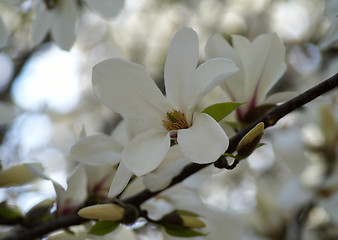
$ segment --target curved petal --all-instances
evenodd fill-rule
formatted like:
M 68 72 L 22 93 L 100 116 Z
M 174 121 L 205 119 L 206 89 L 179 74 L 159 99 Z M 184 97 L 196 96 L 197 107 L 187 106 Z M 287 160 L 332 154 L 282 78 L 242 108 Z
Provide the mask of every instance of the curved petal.
M 108 18 L 113 17 L 118 14 L 120 10 L 124 7 L 124 2 L 125 0 L 85 0 L 86 4 L 92 9 L 97 12 L 102 14 L 103 16 Z
M 189 81 L 192 75 L 196 68 L 198 61 L 198 56 L 199 52 L 198 47 L 198 37 L 195 31 L 190 28 L 184 27 L 177 32 L 173 38 L 169 49 L 168 54 L 165 65 L 164 73 L 164 77 L 166 90 L 166 94 L 171 104 L 175 106 L 177 110 L 185 111 L 184 106 L 186 96 L 186 92 L 189 87 Z
M 250 96 L 256 95 L 264 99 L 266 94 L 271 88 L 279 79 L 285 70 L 285 65 L 284 61 L 285 55 L 285 48 L 282 42 L 276 34 L 272 33 L 260 35 L 256 38 L 247 52 L 244 58 L 242 58 L 247 76 L 246 93 Z
M 284 91 L 286 92 L 281 92 L 270 95 L 264 102 L 265 103 L 270 103 L 274 104 L 277 103 L 281 103 L 289 100 L 294 97 L 296 97 L 299 93 L 300 92 L 292 91 Z
M 169 150 L 164 160 L 159 167 L 152 172 L 147 174 L 143 177 L 143 181 L 145 185 L 149 190 L 153 192 L 158 191 L 167 187 L 170 183 L 173 178 L 174 177 L 179 174 L 186 165 L 189 164 L 189 160 L 183 155 L 178 145 L 173 145 Z
M 78 205 L 83 204 L 87 197 L 87 179 L 85 170 L 83 166 L 84 165 L 79 164 L 69 175 L 67 180 L 67 184 L 66 199 L 72 200 L 71 201 L 71 203 L 74 204 Z
M 152 79 L 142 66 L 122 59 L 112 58 L 99 63 L 93 67 L 93 84 L 94 90 L 99 99 L 107 106 L 113 110 L 123 115 L 139 118 L 142 118 L 159 121 L 162 125 L 162 120 L 166 113 L 172 110 L 171 106 L 165 98 Z
M 57 9 L 55 9 L 55 15 L 51 29 L 52 36 L 58 46 L 64 50 L 69 50 L 72 46 L 75 40 L 75 25 L 77 14 L 77 7 L 75 1 L 64 0 L 60 0 L 57 4 Z
M 136 136 L 124 149 L 122 153 L 123 157 L 123 162 L 129 170 L 133 172 L 136 176 L 141 176 L 152 171 L 159 166 L 164 159 L 169 149 L 170 145 L 170 134 L 161 130 L 156 129 L 152 129 L 142 133 Z
M 246 53 L 251 46 L 251 45 L 250 41 L 246 38 L 242 36 L 238 35 L 234 35 L 233 37 L 232 35 L 232 44 L 235 50 L 241 59 L 245 58 L 246 57 Z
M 193 162 L 201 164 L 204 164 L 216 161 L 226 150 L 229 144 L 229 140 L 223 129 L 220 126 L 213 118 L 206 114 L 202 113 L 195 113 L 193 121 L 193 125 L 187 129 L 183 129 L 178 131 L 178 136 L 177 140 L 183 154 Z
M 220 86 L 225 92 L 232 101 L 236 101 L 241 102 L 246 100 L 246 96 L 244 90 L 243 92 L 243 87 L 245 83 L 245 74 L 243 69 L 243 65 L 242 61 L 237 53 L 227 41 L 220 35 L 216 34 L 208 40 L 206 47 L 206 55 L 208 59 L 219 57 L 229 58 L 234 61 L 239 69 L 239 71 L 230 76 L 227 80 L 220 83 Z
M 45 4 L 41 2 L 38 7 L 37 13 L 32 28 L 32 33 L 31 31 L 32 37 L 32 45 L 35 46 L 42 42 L 42 41 L 45 37 L 47 33 L 50 29 L 53 21 L 54 16 L 54 12 L 51 12 L 47 10 Z
M 82 163 L 94 166 L 98 166 L 108 164 L 114 165 L 121 161 L 122 155 L 121 156 L 122 146 L 111 137 L 104 135 L 93 135 L 81 139 L 71 147 L 70 154 L 73 159 Z
M 209 38 L 206 45 L 205 50 L 206 57 L 207 59 L 224 57 L 224 58 L 228 58 L 232 60 L 237 64 L 239 60 L 240 61 L 238 56 L 236 52 L 228 42 L 219 34 L 215 34 L 215 35 Z
M 111 185 L 109 190 L 108 197 L 111 198 L 116 196 L 122 192 L 128 184 L 129 181 L 132 175 L 132 172 L 121 162 L 118 168 Z
M 188 82 L 188 86 L 186 94 L 188 98 L 186 104 L 189 108 L 193 108 L 202 97 L 220 83 L 226 80 L 230 76 L 234 73 L 238 71 L 238 68 L 232 60 L 224 58 L 215 58 L 207 61 L 200 65 L 194 72 L 192 76 Z
M 0 16 L 0 48 L 4 47 L 7 44 L 9 36 L 9 33 L 3 22 L 3 21 Z

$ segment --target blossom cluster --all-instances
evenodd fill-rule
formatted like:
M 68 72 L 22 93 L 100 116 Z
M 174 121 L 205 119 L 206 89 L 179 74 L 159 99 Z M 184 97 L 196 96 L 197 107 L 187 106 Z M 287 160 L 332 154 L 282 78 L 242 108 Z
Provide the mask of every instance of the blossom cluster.
M 260 119 L 285 102 L 298 95 L 302 87 L 291 91 L 277 84 L 282 84 L 287 70 L 287 49 L 283 41 L 276 32 L 263 33 L 251 38 L 236 34 L 226 36 L 219 34 L 210 34 L 203 49 L 197 31 L 190 27 L 181 26 L 173 36 L 167 52 L 162 75 L 164 90 L 160 88 L 150 72 L 144 65 L 119 57 L 111 57 L 97 63 L 92 67 L 91 90 L 100 107 L 104 106 L 121 118 L 110 133 L 88 133 L 86 124 L 67 151 L 66 157 L 71 170 L 63 184 L 48 173 L 41 162 L 32 159 L 16 164 L 0 165 L 0 188 L 7 188 L 20 186 L 38 180 L 51 184 L 55 191 L 55 201 L 49 199 L 42 201 L 24 214 L 10 204 L 7 200 L 0 203 L 0 216 L 28 227 L 42 224 L 47 220 L 73 216 L 95 220 L 64 231 L 48 235 L 45 239 L 138 239 L 138 235 L 153 235 L 169 240 L 178 237 L 190 237 L 194 239 L 228 239 L 240 240 L 246 237 L 250 239 L 290 238 L 302 235 L 309 239 L 318 239 L 322 236 L 337 236 L 329 228 L 338 225 L 337 211 L 338 125 L 337 94 L 321 99 L 277 125 L 276 131 L 265 132 L 266 125 Z M 60 0 L 38 0 L 31 4 L 35 9 L 29 37 L 32 49 L 41 44 L 47 39 L 54 42 L 60 49 L 69 51 L 76 40 L 76 27 L 78 14 L 86 6 L 103 17 L 110 18 L 115 17 L 125 5 L 123 0 L 109 1 L 82 0 L 78 1 Z M 332 24 L 318 43 L 318 49 L 325 51 L 337 42 L 337 5 L 334 1 L 328 1 L 325 13 Z M 10 125 L 20 115 L 18 108 L 0 101 L 0 127 Z M 0 49 L 7 47 L 11 37 L 4 21 L 0 17 Z M 199 166 L 202 170 L 185 179 L 175 182 L 183 171 L 192 166 Z M 234 150 L 228 151 L 232 137 L 243 130 L 247 132 L 237 142 Z M 139 194 L 146 199 L 134 205 L 132 199 Z M 218 170 L 215 166 L 220 168 L 236 169 L 232 171 Z M 0 157 L 6 157 L 0 145 Z M 22 1 L 15 1 L 10 4 L 20 5 Z M 102 121 L 98 115 L 97 122 Z

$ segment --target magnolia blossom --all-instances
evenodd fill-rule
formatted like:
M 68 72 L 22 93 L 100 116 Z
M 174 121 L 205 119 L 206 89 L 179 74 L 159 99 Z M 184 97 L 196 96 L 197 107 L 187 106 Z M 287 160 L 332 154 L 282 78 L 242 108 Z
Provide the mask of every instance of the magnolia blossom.
M 77 7 L 75 1 L 63 0 L 56 1 L 48 1 L 56 4 L 52 6 L 47 6 L 45 1 L 40 1 L 38 5 L 37 13 L 32 28 L 32 44 L 35 46 L 43 41 L 46 35 L 50 32 L 52 38 L 58 46 L 64 50 L 69 50 L 73 44 L 75 37 L 74 28 L 77 15 Z
M 274 104 L 289 99 L 295 93 L 287 92 L 277 93 L 267 97 L 269 91 L 285 72 L 286 66 L 284 62 L 285 54 L 285 48 L 282 42 L 277 35 L 273 33 L 259 35 L 251 44 L 244 36 L 232 36 L 232 47 L 221 35 L 215 35 L 208 40 L 206 47 L 206 54 L 207 58 L 222 57 L 227 57 L 234 61 L 241 70 L 234 74 L 220 85 L 231 100 L 237 102 L 247 102 L 245 104 L 236 109 L 237 117 L 239 121 L 247 121 L 248 116 L 246 114 L 258 106 L 265 104 Z
M 329 0 L 326 7 L 325 14 L 327 15 L 331 22 L 331 24 L 329 28 L 321 40 L 319 44 L 322 49 L 328 49 L 332 44 L 337 43 L 338 39 L 338 16 L 337 18 L 338 10 L 338 1 L 334 0 Z
M 28 165 L 27 167 L 32 174 L 43 179 L 51 181 L 55 190 L 57 207 L 56 213 L 59 215 L 66 215 L 74 213 L 84 202 L 88 196 L 86 190 L 87 186 L 87 182 L 84 168 L 80 165 L 75 168 L 69 175 L 67 179 L 67 189 L 64 189 L 61 185 L 46 174 L 40 169 L 33 165 Z
M 205 233 L 209 233 L 205 236 L 191 237 L 189 238 L 195 240 L 199 239 L 214 240 L 230 239 L 233 240 L 242 239 L 244 227 L 239 218 L 224 209 L 211 207 L 204 203 L 198 194 L 196 190 L 193 190 L 183 185 L 178 185 L 172 188 L 171 188 L 156 198 L 152 198 L 141 205 L 141 208 L 146 210 L 150 219 L 159 220 L 165 215 L 176 210 L 183 210 L 192 212 L 200 216 L 202 221 L 206 224 L 206 228 L 202 228 L 198 231 Z M 167 234 L 163 230 L 163 236 L 165 240 L 181 239 Z
M 153 124 L 152 128 L 136 136 L 122 151 L 122 160 L 124 165 L 138 177 L 150 172 L 159 166 L 164 159 L 170 147 L 172 139 L 177 142 L 183 154 L 193 162 L 203 164 L 215 161 L 226 150 L 229 141 L 225 133 L 218 123 L 210 115 L 194 112 L 195 105 L 207 92 L 238 70 L 236 66 L 231 60 L 219 58 L 206 61 L 197 68 L 198 58 L 198 36 L 192 29 L 184 27 L 178 31 L 174 37 L 170 46 L 165 66 L 164 78 L 167 96 L 163 96 L 152 79 L 142 66 L 122 59 L 115 58 L 106 60 L 93 67 L 93 85 L 95 93 L 102 102 L 113 110 L 125 116 L 130 116 L 149 121 Z
M 70 0 L 58 0 L 56 1 L 40 1 L 38 5 L 37 14 L 32 29 L 32 44 L 35 46 L 43 41 L 46 35 L 50 32 L 52 38 L 58 46 L 64 50 L 69 50 L 72 46 L 75 40 L 75 25 L 77 16 L 78 8 L 76 1 Z M 106 0 L 86 0 L 87 5 L 94 10 L 99 12 L 106 17 L 114 17 L 124 5 L 124 0 L 118 0 L 114 1 Z M 1 28 L 1 22 L 0 24 L 0 30 Z
M 8 40 L 9 34 L 9 33 L 2 20 L 0 16 L 0 48 L 1 48 L 5 46 L 6 46 Z

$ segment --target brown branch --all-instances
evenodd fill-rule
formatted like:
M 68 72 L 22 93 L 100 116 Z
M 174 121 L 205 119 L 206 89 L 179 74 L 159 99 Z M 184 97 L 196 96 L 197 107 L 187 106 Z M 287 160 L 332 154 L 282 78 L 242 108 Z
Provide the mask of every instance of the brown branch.
M 308 90 L 296 97 L 277 107 L 272 111 L 236 134 L 235 136 L 230 139 L 229 147 L 225 153 L 231 153 L 235 151 L 238 144 L 245 134 L 251 130 L 258 122 L 265 122 L 265 128 L 275 125 L 279 120 L 289 113 L 311 101 L 323 94 L 337 87 L 338 85 L 338 73 L 314 87 Z M 68 216 L 58 219 L 51 220 L 31 228 L 16 232 L 9 236 L 4 238 L 3 240 L 18 240 L 22 239 L 29 240 L 33 240 L 38 237 L 41 237 L 53 231 L 75 225 L 81 224 L 88 221 L 75 214 L 74 215 Z M 166 189 L 179 183 L 188 177 L 207 166 L 211 165 L 209 164 L 200 165 L 193 163 L 185 167 L 179 175 L 175 177 Z M 144 202 L 165 190 L 164 188 L 162 191 L 153 192 L 145 190 L 129 198 L 123 200 L 123 203 L 135 205 L 133 206 L 138 207 Z M 220 157 L 214 164 L 218 167 L 225 168 L 234 164 L 230 165 L 228 163 L 224 157 Z

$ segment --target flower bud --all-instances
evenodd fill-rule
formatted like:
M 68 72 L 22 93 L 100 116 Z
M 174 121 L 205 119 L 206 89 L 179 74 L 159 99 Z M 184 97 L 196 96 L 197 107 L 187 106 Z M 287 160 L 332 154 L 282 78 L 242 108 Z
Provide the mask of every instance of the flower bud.
M 117 221 L 121 220 L 124 216 L 125 210 L 124 208 L 116 204 L 98 204 L 92 206 L 86 207 L 79 210 L 78 215 L 79 215 L 84 218 L 91 219 L 105 220 L 112 221 Z
M 180 216 L 182 220 L 182 226 L 184 226 L 190 228 L 203 228 L 207 225 L 204 222 L 197 218 L 192 216 L 182 215 L 180 215 Z
M 192 213 L 192 214 L 187 213 L 189 214 L 182 213 L 178 211 L 174 211 L 164 216 L 159 222 L 164 225 L 175 225 L 182 226 L 188 228 L 204 228 L 206 225 L 203 221 L 198 218 L 198 215 Z
M 256 147 L 260 140 L 263 134 L 264 128 L 264 123 L 262 122 L 260 122 L 244 136 L 238 145 L 237 150 L 238 155 L 240 158 L 241 159 L 248 157 L 256 148 Z

